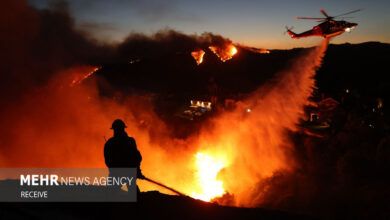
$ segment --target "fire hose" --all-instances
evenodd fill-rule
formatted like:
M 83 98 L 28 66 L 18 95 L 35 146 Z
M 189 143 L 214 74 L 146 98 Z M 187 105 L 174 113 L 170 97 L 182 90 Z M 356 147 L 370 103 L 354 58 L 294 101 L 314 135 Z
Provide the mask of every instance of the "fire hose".
M 188 197 L 188 196 L 174 189 L 163 184 L 156 181 L 150 179 L 146 177 L 144 177 L 144 181 L 145 180 L 152 183 L 164 188 L 169 190 L 175 193 L 180 196 L 183 196 Z

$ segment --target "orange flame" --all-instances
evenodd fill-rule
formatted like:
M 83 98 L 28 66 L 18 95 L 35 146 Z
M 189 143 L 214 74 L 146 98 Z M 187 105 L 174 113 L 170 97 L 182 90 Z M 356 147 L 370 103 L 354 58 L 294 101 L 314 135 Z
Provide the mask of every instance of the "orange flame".
M 77 74 L 72 81 L 70 85 L 72 87 L 83 82 L 86 79 L 92 75 L 97 71 L 102 68 L 100 67 L 100 65 L 99 67 L 92 67 L 92 71 L 91 69 L 88 73 L 84 74 Z
M 232 44 L 228 44 L 223 47 L 209 46 L 209 49 L 221 59 L 221 61 L 225 62 L 226 61 L 232 59 L 232 58 L 237 52 L 237 48 Z
M 195 156 L 196 158 L 196 170 L 197 168 L 196 176 L 198 181 L 198 185 L 200 188 L 199 192 L 194 192 L 190 194 L 194 198 L 200 199 L 204 201 L 209 201 L 213 198 L 222 196 L 225 192 L 225 189 L 223 187 L 223 182 L 217 179 L 217 175 L 223 168 L 227 166 L 227 160 L 219 158 L 219 160 L 208 155 L 207 154 L 198 152 Z
M 194 58 L 198 66 L 199 65 L 203 62 L 203 57 L 205 53 L 203 50 L 199 49 L 199 50 L 191 52 L 192 57 Z

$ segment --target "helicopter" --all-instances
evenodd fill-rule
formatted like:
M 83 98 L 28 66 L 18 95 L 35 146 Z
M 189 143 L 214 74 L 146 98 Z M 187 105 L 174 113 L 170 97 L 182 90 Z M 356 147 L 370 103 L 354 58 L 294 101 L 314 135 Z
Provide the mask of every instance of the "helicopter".
M 297 34 L 293 32 L 291 28 L 286 27 L 287 31 L 286 32 L 294 39 L 305 38 L 303 37 L 319 36 L 325 38 L 330 38 L 341 34 L 345 32 L 345 31 L 349 32 L 353 29 L 359 24 L 347 22 L 343 20 L 336 21 L 334 18 L 343 16 L 357 12 L 364 9 L 359 9 L 345 13 L 335 16 L 330 16 L 326 13 L 324 9 L 318 9 L 325 16 L 324 18 L 306 17 L 296 17 L 293 19 L 304 19 L 317 20 L 317 22 L 323 22 L 309 30 L 302 33 Z M 345 18 L 347 17 L 342 17 Z

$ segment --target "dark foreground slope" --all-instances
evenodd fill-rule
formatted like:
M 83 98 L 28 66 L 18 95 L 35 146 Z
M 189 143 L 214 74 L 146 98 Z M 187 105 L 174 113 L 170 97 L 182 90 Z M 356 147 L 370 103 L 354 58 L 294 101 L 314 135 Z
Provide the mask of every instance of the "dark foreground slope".
M 142 202 L 136 205 L 133 203 L 23 203 L 1 204 L 0 213 L 0 219 L 98 219 L 114 219 L 118 218 L 125 219 L 133 219 L 136 217 L 148 219 L 246 219 L 313 219 L 309 217 L 279 211 L 275 211 L 258 208 L 241 208 L 221 206 L 185 197 L 167 195 L 154 191 L 142 193 Z

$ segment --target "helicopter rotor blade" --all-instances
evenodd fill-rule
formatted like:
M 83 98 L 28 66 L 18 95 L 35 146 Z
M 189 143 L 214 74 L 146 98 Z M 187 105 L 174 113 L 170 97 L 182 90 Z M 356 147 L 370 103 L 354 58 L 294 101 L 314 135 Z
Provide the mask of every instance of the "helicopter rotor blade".
M 338 17 L 350 14 L 360 11 L 361 11 L 364 9 L 362 8 L 355 10 L 345 13 L 335 16 L 333 17 Z
M 317 20 L 321 20 L 325 18 L 321 18 L 307 17 L 294 17 L 294 19 L 306 19 Z
M 319 9 L 320 12 L 328 18 L 331 16 L 327 16 L 329 15 L 323 10 L 325 9 L 320 8 L 322 9 Z

